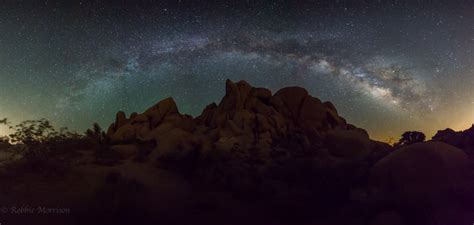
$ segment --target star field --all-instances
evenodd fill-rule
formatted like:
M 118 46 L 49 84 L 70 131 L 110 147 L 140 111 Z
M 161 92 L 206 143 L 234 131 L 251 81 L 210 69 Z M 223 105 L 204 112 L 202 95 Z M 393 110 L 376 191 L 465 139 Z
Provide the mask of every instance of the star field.
M 47 118 L 57 125 L 80 131 L 84 130 L 97 121 L 105 127 L 112 122 L 116 111 L 140 112 L 167 96 L 174 97 L 181 112 L 197 116 L 208 103 L 218 102 L 224 94 L 224 80 L 246 80 L 254 86 L 266 87 L 274 91 L 286 86 L 302 86 L 321 100 L 333 102 L 341 115 L 351 123 L 368 130 L 372 138 L 385 140 L 389 137 L 397 137 L 406 130 L 420 130 L 431 136 L 436 130 L 445 128 L 464 129 L 474 122 L 474 61 L 472 55 L 474 48 L 474 4 L 467 2 L 436 3 L 403 1 L 378 1 L 362 4 L 355 1 L 315 2 L 274 1 L 269 3 L 247 1 L 242 3 L 197 3 L 182 1 L 109 1 L 22 1 L 0 3 L 0 118 L 6 117 L 15 122 L 37 118 Z M 0 128 L 0 134 L 9 132 L 4 128 Z

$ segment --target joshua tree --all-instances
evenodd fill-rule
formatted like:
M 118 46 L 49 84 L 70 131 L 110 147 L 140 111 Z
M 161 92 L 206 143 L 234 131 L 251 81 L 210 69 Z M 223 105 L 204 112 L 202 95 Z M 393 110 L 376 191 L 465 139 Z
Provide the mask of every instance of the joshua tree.
M 424 133 L 417 131 L 408 131 L 404 133 L 403 132 L 401 139 L 393 146 L 398 147 L 405 146 L 416 143 L 425 141 L 425 137 L 426 138 Z

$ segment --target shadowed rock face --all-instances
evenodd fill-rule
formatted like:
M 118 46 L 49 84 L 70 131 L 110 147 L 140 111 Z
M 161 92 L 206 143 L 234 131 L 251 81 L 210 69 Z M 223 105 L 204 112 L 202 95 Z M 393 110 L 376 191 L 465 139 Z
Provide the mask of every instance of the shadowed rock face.
M 387 205 L 402 212 L 413 220 L 425 221 L 425 224 L 462 224 L 454 218 L 448 218 L 447 212 L 442 212 L 446 209 L 460 209 L 460 203 L 464 201 L 468 202 L 472 200 L 472 192 L 468 187 L 472 187 L 472 180 L 469 169 L 469 161 L 467 156 L 462 150 L 447 144 L 441 142 L 429 141 L 431 142 L 417 143 L 404 147 L 377 162 L 371 170 L 370 183 L 374 197 L 379 202 L 376 204 Z
M 123 112 L 117 113 L 116 122 L 110 126 L 107 135 L 112 145 L 110 149 L 118 154 L 121 159 L 129 159 L 140 153 L 146 152 L 144 163 L 153 163 L 158 167 L 183 172 L 202 183 L 230 191 L 238 198 L 249 200 L 262 200 L 267 204 L 264 208 L 273 214 L 294 218 L 331 215 L 342 220 L 336 224 L 350 224 L 359 220 L 371 221 L 375 224 L 389 224 L 384 220 L 391 220 L 393 224 L 401 224 L 412 219 L 420 224 L 433 224 L 426 218 L 417 218 L 412 215 L 426 212 L 424 207 L 432 201 L 445 202 L 438 196 L 447 196 L 453 200 L 446 203 L 459 205 L 459 198 L 469 199 L 471 195 L 462 195 L 471 184 L 466 183 L 467 157 L 461 150 L 440 142 L 414 144 L 395 151 L 387 144 L 371 140 L 367 132 L 348 123 L 340 116 L 332 103 L 322 102 L 300 87 L 283 88 L 272 95 L 269 89 L 252 87 L 245 81 L 233 82 L 226 80 L 226 94 L 218 104 L 210 103 L 197 118 L 181 114 L 172 98 L 166 98 L 142 113 L 133 113 L 128 119 Z M 431 211 L 448 209 L 441 204 Z M 446 132 L 442 137 L 456 136 L 454 132 Z M 447 223 L 453 224 L 452 220 L 446 219 Z M 142 146 L 147 146 L 147 151 L 142 150 Z M 453 210 L 455 214 L 464 212 Z
M 173 98 L 168 98 L 161 101 L 141 114 L 134 113 L 127 119 L 124 112 L 117 112 L 116 122 L 110 126 L 107 136 L 113 144 L 132 144 L 138 141 L 153 141 L 157 144 L 156 151 L 161 152 L 171 151 L 178 148 L 199 147 L 206 151 L 215 150 L 229 151 L 236 148 L 246 151 L 253 149 L 270 155 L 276 146 L 289 142 L 299 145 L 304 149 L 328 149 L 330 154 L 341 158 L 366 157 L 375 146 L 365 131 L 348 124 L 338 113 L 332 103 L 328 102 L 323 103 L 317 98 L 310 96 L 305 89 L 298 87 L 289 87 L 281 89 L 273 95 L 269 89 L 251 87 L 246 81 L 234 83 L 227 79 L 225 95 L 219 104 L 212 103 L 203 110 L 202 114 L 194 119 L 190 116 L 180 114 Z
M 457 132 L 453 130 L 448 128 L 448 129 L 438 131 L 435 136 L 433 136 L 432 140 L 443 142 L 457 147 L 464 150 L 468 155 L 472 157 L 474 154 L 474 124 L 472 127 L 466 130 Z
M 450 145 L 440 142 L 427 142 L 423 143 L 417 143 L 400 149 L 379 161 L 372 169 L 371 182 L 378 190 L 387 192 L 383 196 L 390 196 L 396 201 L 412 200 L 421 204 L 420 199 L 432 199 L 438 197 L 448 197 L 443 193 L 454 191 L 461 184 L 468 180 L 468 157 L 463 151 Z
M 151 141 L 155 147 L 147 157 L 148 161 L 156 162 L 159 167 L 182 169 L 206 178 L 212 182 L 231 189 L 245 196 L 261 196 L 270 189 L 277 195 L 284 193 L 292 197 L 291 192 L 279 184 L 291 182 L 303 190 L 293 195 L 298 196 L 304 193 L 314 194 L 310 186 L 316 186 L 321 192 L 314 196 L 305 196 L 329 202 L 331 197 L 349 196 L 351 185 L 363 184 L 370 164 L 388 153 L 389 145 L 370 140 L 366 131 L 349 124 L 340 116 L 332 103 L 324 102 L 308 94 L 305 89 L 298 87 L 289 87 L 281 89 L 273 95 L 269 89 L 252 87 L 245 81 L 233 82 L 226 80 L 226 92 L 219 104 L 212 103 L 205 108 L 197 118 L 180 114 L 176 105 L 172 98 L 164 99 L 141 114 L 134 113 L 130 118 L 126 118 L 123 112 L 117 113 L 116 122 L 110 126 L 107 135 L 113 145 L 111 149 L 118 152 L 121 158 L 131 158 L 134 152 L 141 152 L 132 146 Z M 321 181 L 325 177 L 331 177 L 331 181 Z

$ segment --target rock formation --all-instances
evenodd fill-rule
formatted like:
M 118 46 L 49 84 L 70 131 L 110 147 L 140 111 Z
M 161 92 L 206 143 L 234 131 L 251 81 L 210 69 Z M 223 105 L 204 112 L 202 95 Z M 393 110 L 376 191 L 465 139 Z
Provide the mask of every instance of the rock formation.
M 347 218 L 344 224 L 363 218 L 376 224 L 384 224 L 384 220 L 394 220 L 392 224 L 400 224 L 412 215 L 403 210 L 412 209 L 415 214 L 424 210 L 423 206 L 414 206 L 432 201 L 443 201 L 437 197 L 448 196 L 455 200 L 449 202 L 455 204 L 465 187 L 470 187 L 466 181 L 467 158 L 463 152 L 456 148 L 439 142 L 432 142 L 410 145 L 395 151 L 387 144 L 371 140 L 367 132 L 348 123 L 340 116 L 332 103 L 319 100 L 300 87 L 289 87 L 281 89 L 274 94 L 268 89 L 252 87 L 245 81 L 233 82 L 226 80 L 226 94 L 218 104 L 210 103 L 197 118 L 181 114 L 172 98 L 166 98 L 142 113 L 133 113 L 128 119 L 124 112 L 118 112 L 114 123 L 108 128 L 107 137 L 111 144 L 110 150 L 116 152 L 122 160 L 134 158 L 158 167 L 179 171 L 198 179 L 203 183 L 211 183 L 210 187 L 220 187 L 231 191 L 239 198 L 250 200 L 261 199 L 269 203 L 268 210 L 296 217 L 332 214 L 339 218 Z M 447 131 L 439 133 L 434 139 L 460 146 L 469 146 L 469 139 L 456 140 L 457 133 Z M 371 211 L 370 205 L 391 205 L 384 211 Z M 421 220 L 421 224 L 430 224 L 425 220 Z M 468 132 L 462 135 L 472 135 Z
M 473 126 L 470 128 L 466 130 L 457 132 L 453 130 L 448 128 L 448 129 L 438 131 L 432 139 L 433 140 L 443 142 L 454 146 L 464 150 L 468 155 L 472 157 L 474 154 L 474 123 Z
M 467 156 L 462 150 L 447 144 L 440 142 L 431 141 L 429 142 L 413 144 L 402 148 L 382 159 L 371 169 L 371 174 L 370 181 L 374 197 L 378 204 L 391 207 L 404 213 L 406 217 L 422 221 L 426 224 L 460 224 L 454 218 L 450 218 L 442 223 L 439 222 L 445 208 L 457 209 L 462 208 L 460 204 L 464 201 L 470 201 L 473 193 L 465 187 L 472 187 L 472 178 L 469 171 L 469 161 Z M 436 215 L 438 211 L 442 211 L 440 215 Z M 429 221 L 433 219 L 438 219 L 438 221 Z
M 154 141 L 157 145 L 156 150 L 161 152 L 174 148 L 178 145 L 182 147 L 188 145 L 203 145 L 207 143 L 209 147 L 224 150 L 229 150 L 238 145 L 242 149 L 256 149 L 270 153 L 273 147 L 296 135 L 301 139 L 298 144 L 305 148 L 327 148 L 331 154 L 340 157 L 363 157 L 368 155 L 374 147 L 374 142 L 369 139 L 367 132 L 346 123 L 345 119 L 339 116 L 335 107 L 329 102 L 322 102 L 318 99 L 309 95 L 305 89 L 298 87 L 289 87 L 281 89 L 273 95 L 269 89 L 251 87 L 246 81 L 234 83 L 227 79 L 226 84 L 226 94 L 218 105 L 214 103 L 210 104 L 203 110 L 202 114 L 194 119 L 190 116 L 180 114 L 173 98 L 168 98 L 161 101 L 141 114 L 134 113 L 127 119 L 124 112 L 118 112 L 115 121 L 108 130 L 107 135 L 112 144 L 132 144 L 138 141 Z

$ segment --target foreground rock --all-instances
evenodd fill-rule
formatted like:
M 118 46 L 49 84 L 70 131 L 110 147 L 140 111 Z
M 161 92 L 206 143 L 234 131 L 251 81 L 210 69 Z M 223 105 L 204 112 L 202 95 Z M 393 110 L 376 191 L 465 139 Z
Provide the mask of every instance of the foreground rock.
M 472 191 L 469 190 L 472 185 L 472 177 L 470 177 L 468 157 L 462 150 L 441 142 L 427 142 L 414 144 L 400 149 L 379 161 L 372 169 L 370 179 L 374 200 L 381 205 L 387 206 L 402 213 L 405 217 L 411 221 L 415 220 L 420 221 L 424 224 L 461 224 L 454 218 L 446 218 L 442 216 L 452 209 L 461 209 L 465 207 L 465 203 L 472 200 Z

